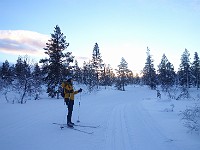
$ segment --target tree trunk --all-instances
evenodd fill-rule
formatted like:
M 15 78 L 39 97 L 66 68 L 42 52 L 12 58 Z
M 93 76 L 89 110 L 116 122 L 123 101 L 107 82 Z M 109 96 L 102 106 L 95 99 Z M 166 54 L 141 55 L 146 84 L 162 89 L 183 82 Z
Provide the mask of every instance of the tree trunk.
M 23 104 L 23 101 L 26 93 L 27 87 L 27 79 L 25 82 L 24 89 L 20 103 Z

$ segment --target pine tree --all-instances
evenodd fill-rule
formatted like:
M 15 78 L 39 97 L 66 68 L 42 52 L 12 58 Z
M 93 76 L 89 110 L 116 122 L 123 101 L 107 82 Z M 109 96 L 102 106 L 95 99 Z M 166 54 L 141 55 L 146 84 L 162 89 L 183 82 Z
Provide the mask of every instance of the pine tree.
M 118 64 L 118 69 L 116 69 L 117 76 L 117 80 L 116 85 L 117 89 L 124 91 L 125 91 L 125 87 L 128 83 L 128 76 L 130 72 L 130 70 L 128 68 L 128 64 L 124 58 L 122 56 L 121 61 L 119 66 Z
M 181 60 L 181 62 L 178 73 L 179 83 L 179 84 L 185 88 L 189 88 L 192 83 L 192 79 L 193 77 L 191 69 L 190 56 L 190 54 L 188 50 L 186 48 L 182 55 Z
M 55 97 L 57 93 L 58 96 L 59 89 L 62 82 L 71 72 L 70 73 L 71 68 L 70 63 L 73 62 L 73 56 L 70 55 L 72 54 L 71 52 L 63 53 L 63 52 L 69 45 L 70 44 L 66 42 L 66 37 L 61 31 L 60 27 L 57 24 L 56 26 L 53 34 L 51 34 L 51 38 L 46 44 L 46 48 L 44 48 L 45 52 L 49 57 L 50 58 L 42 59 L 41 58 L 40 63 L 43 63 L 43 72 L 46 73 L 45 81 L 47 84 L 47 92 L 49 96 L 54 97 Z
M 152 58 L 150 54 L 150 50 L 147 46 L 147 57 L 146 61 L 145 66 L 143 69 L 142 74 L 143 72 L 143 80 L 144 84 L 148 85 L 151 89 L 155 89 L 156 87 L 156 74 Z
M 200 60 L 197 52 L 195 52 L 194 56 L 194 60 L 192 64 L 192 68 L 191 66 L 192 69 L 192 73 L 194 77 L 193 84 L 193 85 L 197 87 L 198 90 L 200 86 Z
M 160 83 L 163 90 L 167 91 L 169 87 L 173 86 L 175 82 L 175 74 L 173 65 L 170 63 L 164 53 L 161 60 L 161 62 L 158 67 L 158 75 L 159 83 Z

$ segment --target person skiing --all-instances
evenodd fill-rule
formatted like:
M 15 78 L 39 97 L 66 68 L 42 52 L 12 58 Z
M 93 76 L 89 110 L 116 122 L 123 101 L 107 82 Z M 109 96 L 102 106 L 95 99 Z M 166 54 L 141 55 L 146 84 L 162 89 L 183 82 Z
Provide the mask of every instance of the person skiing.
M 74 79 L 70 78 L 68 80 L 63 82 L 61 86 L 62 86 L 63 89 L 64 87 L 64 98 L 65 102 L 68 107 L 67 123 L 68 127 L 73 127 L 74 123 L 72 123 L 71 118 L 72 118 L 72 114 L 74 102 L 74 95 L 83 91 L 82 90 L 81 87 L 79 90 L 75 91 L 74 92 L 73 85 L 73 80 Z

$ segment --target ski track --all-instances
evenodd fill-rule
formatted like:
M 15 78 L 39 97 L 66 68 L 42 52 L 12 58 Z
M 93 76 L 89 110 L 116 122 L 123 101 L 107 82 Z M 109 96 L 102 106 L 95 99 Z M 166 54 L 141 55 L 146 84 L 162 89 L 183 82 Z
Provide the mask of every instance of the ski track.
M 158 125 L 148 113 L 142 107 L 141 103 L 138 101 L 134 101 L 134 103 L 120 104 L 114 107 L 109 117 L 108 116 L 108 121 L 105 139 L 106 140 L 105 145 L 105 150 L 146 150 L 150 149 L 159 150 L 182 150 L 174 143 L 174 139 L 169 138 L 171 137 L 167 137 L 160 131 L 162 131 Z
M 106 140 L 106 149 L 109 150 L 121 150 L 123 149 L 130 150 L 132 149 L 132 145 L 131 145 L 129 140 L 130 140 L 129 134 L 126 122 L 124 115 L 125 113 L 124 114 L 125 105 L 118 105 L 120 106 L 116 106 L 113 110 L 110 117 L 109 116 L 109 121 L 108 126 Z

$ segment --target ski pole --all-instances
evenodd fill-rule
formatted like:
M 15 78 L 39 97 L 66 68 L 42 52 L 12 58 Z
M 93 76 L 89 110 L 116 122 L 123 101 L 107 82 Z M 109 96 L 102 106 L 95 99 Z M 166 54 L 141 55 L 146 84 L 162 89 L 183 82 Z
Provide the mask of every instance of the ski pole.
M 78 113 L 78 118 L 77 122 L 79 123 L 80 122 L 79 118 L 80 110 L 80 106 L 81 96 L 81 92 L 80 94 L 79 104 Z
M 63 111 L 65 111 L 62 123 L 65 124 L 66 124 L 67 112 L 68 114 L 68 109 L 64 108 L 66 109 Z

